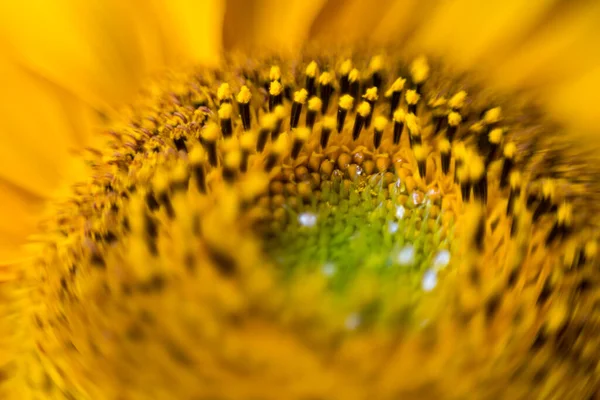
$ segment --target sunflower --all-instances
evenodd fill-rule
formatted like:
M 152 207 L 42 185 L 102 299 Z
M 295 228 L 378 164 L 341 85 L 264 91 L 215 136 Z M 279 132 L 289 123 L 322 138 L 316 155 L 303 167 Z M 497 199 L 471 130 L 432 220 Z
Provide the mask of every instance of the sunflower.
M 600 60 L 592 48 L 599 35 L 600 3 L 592 1 L 486 2 L 473 1 L 294 1 L 91 1 L 58 1 L 0 5 L 0 43 L 6 56 L 0 60 L 5 98 L 2 107 L 0 265 L 0 397 L 12 399 L 335 399 L 594 398 L 600 385 L 597 303 L 598 180 L 595 97 L 600 91 Z

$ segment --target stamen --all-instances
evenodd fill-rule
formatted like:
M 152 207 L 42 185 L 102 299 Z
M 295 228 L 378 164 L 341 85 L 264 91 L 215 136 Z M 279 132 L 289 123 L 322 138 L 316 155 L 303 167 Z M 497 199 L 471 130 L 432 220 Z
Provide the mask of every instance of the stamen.
M 382 56 L 376 56 L 371 59 L 369 66 L 372 76 L 372 83 L 374 87 L 380 90 L 383 83 L 383 77 L 381 73 L 384 64 Z
M 269 88 L 269 111 L 274 112 L 275 107 L 282 104 L 283 100 L 283 96 L 282 95 L 283 91 L 283 87 L 279 81 L 271 81 Z
M 295 160 L 298 156 L 305 142 L 310 138 L 311 130 L 303 127 L 296 130 L 295 132 L 295 136 L 292 148 L 291 157 Z
M 305 86 L 308 93 L 308 97 L 313 97 L 316 93 L 316 87 L 315 82 L 318 71 L 318 66 L 315 61 L 311 61 L 307 67 L 305 71 L 306 77 L 306 82 Z
M 448 128 L 446 134 L 446 136 L 451 144 L 453 140 L 459 125 L 462 121 L 462 116 L 457 112 L 453 112 L 448 113 Z
M 238 103 L 240 109 L 240 113 L 244 130 L 248 132 L 251 128 L 250 102 L 251 98 L 251 93 L 247 86 L 242 86 L 238 94 L 236 99 Z
M 352 60 L 347 60 L 342 63 L 340 70 L 340 95 L 350 94 L 350 85 L 349 74 L 353 69 Z
M 231 103 L 232 95 L 232 93 L 230 87 L 228 83 L 222 83 L 219 87 L 217 91 L 217 97 L 219 101 L 219 104 L 222 105 L 225 103 Z
M 510 142 L 505 145 L 503 153 L 503 165 L 500 177 L 500 183 L 499 185 L 501 189 L 505 188 L 508 183 L 508 178 L 511 171 L 514 165 L 514 157 L 516 153 L 516 145 L 512 142 Z
M 415 115 L 417 114 L 417 104 L 420 100 L 420 96 L 416 90 L 408 90 L 406 93 L 406 99 L 408 106 L 408 113 L 411 113 Z
M 225 102 L 220 106 L 218 113 L 220 121 L 221 127 L 221 131 L 224 138 L 227 138 L 231 136 L 233 132 L 233 127 L 231 119 L 232 109 L 231 103 Z
M 365 116 L 365 128 L 369 128 L 371 123 L 372 117 L 372 112 L 371 112 L 374 108 L 375 104 L 378 99 L 378 91 L 377 87 L 373 87 L 368 89 L 367 90 L 363 97 L 369 104 L 370 106 L 369 114 Z
M 203 144 L 208 155 L 208 159 L 211 166 L 216 167 L 218 164 L 217 145 L 217 141 L 219 137 L 219 132 L 220 130 L 217 124 L 213 122 L 209 122 L 203 129 L 201 135 Z
M 290 125 L 291 129 L 295 129 L 297 126 L 300 119 L 300 115 L 302 111 L 302 106 L 306 101 L 308 93 L 304 88 L 300 90 L 295 92 L 294 95 L 294 101 L 292 105 L 291 113 L 290 118 Z
M 394 112 L 393 119 L 394 119 L 393 138 L 393 142 L 396 146 L 400 143 L 401 135 L 403 131 L 405 119 L 405 112 L 401 109 L 399 109 Z
M 371 106 L 367 101 L 363 101 L 357 110 L 357 114 L 355 118 L 352 137 L 355 142 L 358 138 L 367 118 L 371 113 Z
M 206 156 L 202 146 L 196 145 L 189 154 L 189 158 L 192 168 L 192 172 L 196 182 L 197 189 L 202 193 L 206 193 L 207 189 L 206 184 L 206 177 L 205 168 Z
M 320 97 L 322 101 L 322 106 L 321 111 L 324 115 L 326 113 L 329 106 L 330 100 L 333 93 L 333 87 L 331 83 L 333 79 L 332 75 L 328 72 L 323 72 L 319 78 L 319 91 Z
M 327 146 L 330 136 L 331 133 L 336 126 L 336 122 L 334 118 L 332 117 L 325 117 L 323 121 L 321 134 L 320 139 L 320 145 L 324 150 Z
M 379 116 L 375 118 L 374 123 L 374 135 L 373 144 L 375 149 L 379 149 L 382 139 L 384 131 L 388 123 L 388 119 L 382 116 Z
M 339 100 L 337 118 L 337 130 L 340 134 L 344 126 L 345 120 L 348 112 L 353 106 L 354 102 L 354 98 L 349 95 L 343 95 Z
M 308 108 L 305 123 L 308 128 L 313 129 L 317 116 L 319 111 L 323 109 L 321 99 L 317 97 L 311 97 L 308 102 Z
M 403 89 L 406 81 L 406 79 L 401 78 L 397 78 L 392 85 L 385 95 L 386 98 L 390 98 L 390 112 L 389 116 L 392 118 L 395 111 L 398 107 L 400 103 L 401 98 Z
M 274 131 L 277 125 L 277 117 L 273 114 L 266 114 L 262 117 L 256 145 L 257 152 L 261 153 L 264 149 L 270 134 Z

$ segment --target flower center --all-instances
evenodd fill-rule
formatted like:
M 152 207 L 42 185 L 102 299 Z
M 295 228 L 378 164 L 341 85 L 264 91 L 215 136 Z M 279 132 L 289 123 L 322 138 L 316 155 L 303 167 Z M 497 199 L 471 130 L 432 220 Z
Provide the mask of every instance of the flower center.
M 582 338 L 593 330 L 585 319 L 594 305 L 593 269 L 597 268 L 594 197 L 581 196 L 595 181 L 576 167 L 587 159 L 575 157 L 561 134 L 511 98 L 507 102 L 480 91 L 468 81 L 445 77 L 441 69 L 421 58 L 408 63 L 394 56 L 349 59 L 320 55 L 315 60 L 233 60 L 222 70 L 169 75 L 149 88 L 135 105 L 108 129 L 106 147 L 89 151 L 90 181 L 75 185 L 72 197 L 61 203 L 46 222 L 38 257 L 24 273 L 34 287 L 25 317 L 28 335 L 18 340 L 27 355 L 21 373 L 40 398 L 55 390 L 75 398 L 121 398 L 125 392 L 141 398 L 352 398 L 432 398 L 448 392 L 450 398 L 497 397 L 515 383 L 514 398 L 555 392 L 549 385 L 565 370 L 582 379 L 576 393 L 556 392 L 560 398 L 584 398 L 599 380 L 594 362 L 597 346 Z

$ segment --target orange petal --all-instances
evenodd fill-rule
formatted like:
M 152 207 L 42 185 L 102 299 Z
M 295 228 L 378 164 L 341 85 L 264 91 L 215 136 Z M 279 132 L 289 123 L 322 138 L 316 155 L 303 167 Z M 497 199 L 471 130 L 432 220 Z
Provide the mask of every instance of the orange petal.
M 394 0 L 381 0 L 373 1 L 351 0 L 333 0 L 327 2 L 313 23 L 311 28 L 309 37 L 325 45 L 346 44 L 369 42 L 372 34 L 394 3 Z
M 290 1 L 266 0 L 234 0 L 227 2 L 227 9 L 225 14 L 224 33 L 224 44 L 226 48 L 249 48 L 258 47 L 269 50 L 297 52 L 307 37 L 312 22 L 325 3 L 325 0 L 294 0 Z

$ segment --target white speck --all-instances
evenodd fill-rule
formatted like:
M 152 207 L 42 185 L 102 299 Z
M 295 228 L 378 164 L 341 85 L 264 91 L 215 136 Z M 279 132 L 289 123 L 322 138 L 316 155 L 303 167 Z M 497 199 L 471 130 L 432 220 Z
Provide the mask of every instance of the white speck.
M 426 193 L 430 196 L 434 195 L 438 193 L 438 191 L 433 188 L 432 188 Z
M 404 247 L 398 252 L 397 259 L 397 261 L 400 265 L 405 266 L 411 265 L 414 263 L 415 259 L 415 251 L 413 245 L 409 245 Z
M 363 171 L 363 169 L 359 166 L 357 166 L 356 169 L 356 173 L 357 175 L 361 175 Z
M 400 188 L 402 183 L 401 179 L 399 178 L 398 178 L 395 185 L 396 185 L 397 188 Z
M 298 217 L 298 220 L 301 225 L 307 227 L 313 227 L 316 225 L 317 221 L 317 217 L 318 216 L 313 213 L 309 212 L 303 212 L 305 213 L 301 213 Z
M 434 289 L 437 284 L 437 272 L 433 269 L 428 269 L 423 276 L 421 284 L 423 290 L 427 292 L 428 292 Z
M 412 195 L 413 202 L 415 205 L 419 205 L 421 202 L 420 196 L 419 193 L 415 191 Z
M 396 207 L 396 214 L 395 212 L 396 218 L 401 219 L 404 217 L 405 213 L 405 208 L 401 205 L 400 205 Z
M 447 250 L 440 250 L 435 256 L 433 262 L 433 267 L 438 270 L 445 268 L 449 263 L 450 261 L 450 252 Z
M 360 317 L 357 313 L 353 313 L 346 318 L 345 323 L 345 327 L 350 330 L 354 330 L 359 326 L 361 322 L 361 318 Z
M 336 272 L 336 268 L 334 264 L 332 263 L 327 263 L 323 265 L 322 269 L 322 273 L 326 276 L 330 277 L 331 276 Z
M 389 222 L 388 227 L 388 232 L 391 234 L 393 234 L 397 232 L 399 228 L 399 224 L 395 222 Z

